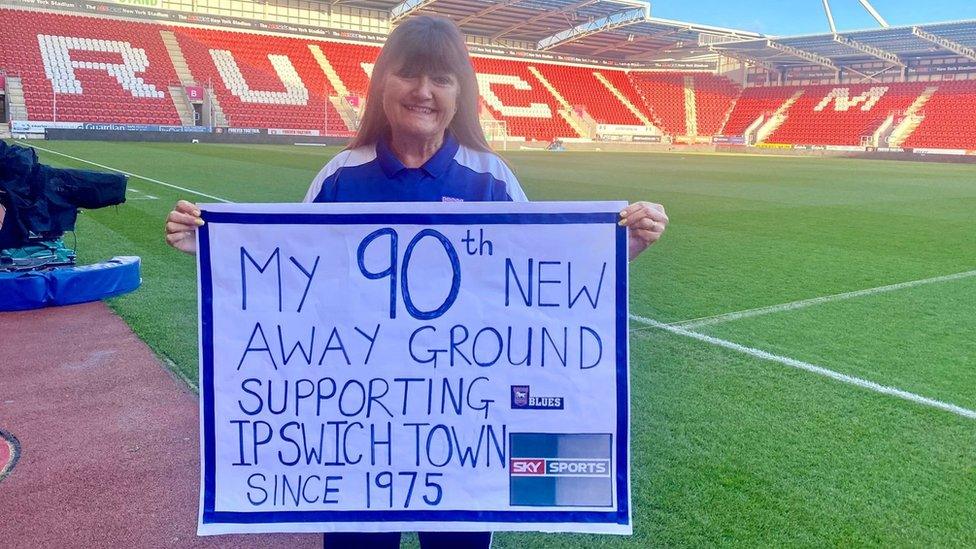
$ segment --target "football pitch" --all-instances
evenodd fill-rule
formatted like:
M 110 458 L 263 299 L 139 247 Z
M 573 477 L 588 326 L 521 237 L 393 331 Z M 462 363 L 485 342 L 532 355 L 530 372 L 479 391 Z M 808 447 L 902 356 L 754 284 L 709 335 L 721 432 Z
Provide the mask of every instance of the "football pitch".
M 664 203 L 672 221 L 662 240 L 630 266 L 633 502 L 634 537 L 499 533 L 494 547 L 807 546 L 976 546 L 976 166 L 843 159 L 664 154 L 504 152 L 531 200 L 647 200 Z M 292 202 L 301 200 L 313 176 L 339 149 L 312 147 L 70 142 L 39 142 L 41 161 L 62 167 L 97 168 L 90 163 L 131 172 L 128 200 L 123 206 L 82 213 L 75 235 L 65 239 L 85 264 L 124 254 L 143 257 L 143 287 L 110 304 L 175 372 L 194 385 L 197 375 L 197 309 L 194 259 L 164 245 L 163 219 L 179 197 L 200 202 Z

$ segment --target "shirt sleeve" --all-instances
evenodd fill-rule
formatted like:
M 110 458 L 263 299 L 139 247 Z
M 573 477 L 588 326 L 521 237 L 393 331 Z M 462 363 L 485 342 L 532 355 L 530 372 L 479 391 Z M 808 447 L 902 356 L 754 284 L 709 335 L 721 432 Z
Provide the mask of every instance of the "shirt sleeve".
M 519 182 L 512 172 L 511 177 L 506 183 L 506 193 L 511 201 L 516 202 L 528 202 L 529 200 L 525 194 Z
M 335 183 L 340 172 L 345 168 L 360 164 L 362 161 L 359 157 L 363 156 L 363 150 L 344 150 L 331 159 L 319 172 L 313 180 L 303 200 L 304 203 L 321 202 L 334 202 L 336 192 Z
M 496 201 L 529 202 L 516 176 L 505 162 L 498 155 L 494 155 L 496 160 L 492 172 L 492 176 L 498 180 L 501 188 L 494 198 Z

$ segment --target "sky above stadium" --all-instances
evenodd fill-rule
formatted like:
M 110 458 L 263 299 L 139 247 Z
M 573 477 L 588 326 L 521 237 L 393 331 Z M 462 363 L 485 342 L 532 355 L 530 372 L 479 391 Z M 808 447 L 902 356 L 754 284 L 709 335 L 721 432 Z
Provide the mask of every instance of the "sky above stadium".
M 651 14 L 655 17 L 680 20 L 752 31 L 781 36 L 830 32 L 821 0 L 651 0 Z M 976 19 L 976 0 L 871 0 L 871 3 L 890 25 L 895 26 L 966 19 Z M 856 30 L 879 27 L 878 23 L 864 10 L 858 0 L 831 0 L 830 5 L 838 31 Z

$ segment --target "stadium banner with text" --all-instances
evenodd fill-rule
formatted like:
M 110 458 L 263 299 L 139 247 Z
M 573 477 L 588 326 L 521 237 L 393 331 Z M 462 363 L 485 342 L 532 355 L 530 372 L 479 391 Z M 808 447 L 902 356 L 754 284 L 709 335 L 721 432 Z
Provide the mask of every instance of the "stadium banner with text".
M 601 136 L 616 135 L 632 136 L 637 135 L 645 136 L 650 135 L 661 135 L 659 134 L 654 134 L 655 129 L 647 126 L 641 125 L 604 124 L 596 124 L 596 133 Z
M 45 133 L 47 129 L 77 129 L 91 131 L 143 132 L 207 133 L 211 131 L 207 126 L 179 126 L 136 124 L 73 122 L 29 121 L 13 121 L 11 127 L 12 133 Z
M 632 534 L 630 501 L 627 234 L 617 223 L 624 202 L 479 203 L 446 202 L 398 204 L 202 204 L 205 223 L 198 232 L 201 420 L 201 481 L 198 533 L 374 531 L 481 531 L 506 530 Z
M 746 144 L 745 137 L 740 135 L 728 136 L 723 136 L 717 135 L 712 137 L 712 144 L 723 144 L 742 145 Z
M 299 136 L 309 136 L 316 137 L 321 135 L 320 130 L 308 129 L 291 129 L 269 128 L 267 131 L 269 135 Z
M 84 123 L 78 122 L 63 122 L 41 121 L 24 121 L 16 120 L 11 122 L 11 132 L 14 134 L 44 134 L 48 128 L 67 129 L 81 129 Z

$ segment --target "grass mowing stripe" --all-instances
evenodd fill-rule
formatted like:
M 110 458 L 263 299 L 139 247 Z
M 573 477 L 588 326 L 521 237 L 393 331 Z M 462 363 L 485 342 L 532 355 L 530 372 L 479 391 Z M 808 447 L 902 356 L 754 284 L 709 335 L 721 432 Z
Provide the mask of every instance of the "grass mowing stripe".
M 824 303 L 877 294 L 902 289 L 911 288 L 924 285 L 950 281 L 976 276 L 976 270 L 924 279 L 910 281 L 872 288 L 836 294 L 763 307 L 733 312 L 670 323 L 668 325 L 688 329 L 693 329 L 705 326 L 713 325 L 745 318 L 798 309 Z
M 860 378 L 840 373 L 820 366 L 745 346 L 689 330 L 681 327 L 665 324 L 649 318 L 631 314 L 631 319 L 651 327 L 658 328 L 676 334 L 735 351 L 768 361 L 777 362 L 784 365 L 818 374 L 842 382 L 877 392 L 946 411 L 970 419 L 976 420 L 976 411 L 913 393 Z
M 178 190 L 226 203 L 233 202 L 222 198 L 168 183 L 155 179 L 143 176 L 97 163 L 56 151 L 33 145 L 29 145 L 33 148 L 53 154 L 65 157 L 75 161 L 89 164 L 98 167 L 147 181 Z

